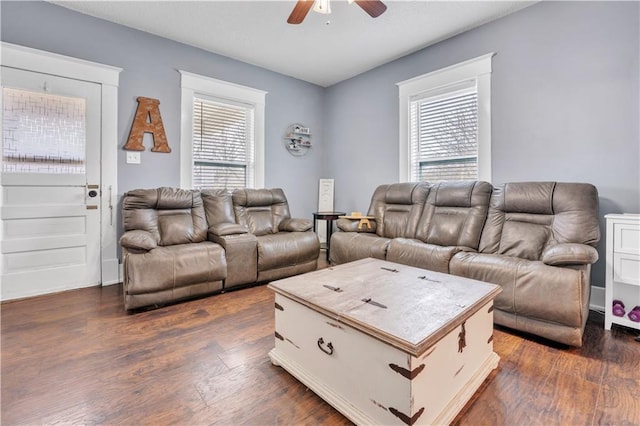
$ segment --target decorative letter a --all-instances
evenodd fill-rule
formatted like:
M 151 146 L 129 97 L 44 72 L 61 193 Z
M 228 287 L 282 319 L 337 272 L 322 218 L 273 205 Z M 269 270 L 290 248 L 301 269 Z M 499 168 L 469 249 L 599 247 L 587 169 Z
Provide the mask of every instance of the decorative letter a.
M 138 105 L 128 140 L 124 147 L 125 150 L 144 151 L 143 140 L 144 133 L 151 133 L 153 138 L 154 144 L 150 151 L 155 152 L 170 153 L 171 151 L 168 145 L 159 109 L 160 100 L 149 98 L 137 97 Z

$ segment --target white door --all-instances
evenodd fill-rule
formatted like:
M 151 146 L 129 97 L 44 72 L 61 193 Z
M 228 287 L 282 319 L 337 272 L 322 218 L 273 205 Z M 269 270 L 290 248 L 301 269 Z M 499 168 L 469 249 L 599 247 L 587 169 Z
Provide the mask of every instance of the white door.
M 100 244 L 100 189 L 101 86 L 98 84 L 10 68 L 3 66 L 1 70 L 2 100 L 2 168 L 1 249 L 2 255 L 0 296 L 3 300 L 101 284 Z

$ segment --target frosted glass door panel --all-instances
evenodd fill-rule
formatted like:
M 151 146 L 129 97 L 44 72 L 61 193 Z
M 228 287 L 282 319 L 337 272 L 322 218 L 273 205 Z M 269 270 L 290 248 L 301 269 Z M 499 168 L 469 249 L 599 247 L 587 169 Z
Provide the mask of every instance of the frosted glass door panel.
M 40 173 L 85 174 L 85 132 L 85 122 L 86 102 L 84 98 L 79 98 L 41 93 L 5 87 L 3 91 L 3 173 Z

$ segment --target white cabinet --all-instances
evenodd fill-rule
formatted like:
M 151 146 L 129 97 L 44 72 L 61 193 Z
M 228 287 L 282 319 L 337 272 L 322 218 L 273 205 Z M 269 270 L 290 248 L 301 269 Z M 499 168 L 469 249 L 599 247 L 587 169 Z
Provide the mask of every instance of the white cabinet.
M 640 214 L 610 214 L 605 216 L 606 220 L 606 263 L 605 316 L 605 329 L 609 330 L 612 324 L 617 324 L 633 328 L 640 329 L 640 323 L 632 321 L 628 315 L 636 307 L 640 307 Z M 624 316 L 613 315 L 613 300 L 620 300 L 624 305 Z

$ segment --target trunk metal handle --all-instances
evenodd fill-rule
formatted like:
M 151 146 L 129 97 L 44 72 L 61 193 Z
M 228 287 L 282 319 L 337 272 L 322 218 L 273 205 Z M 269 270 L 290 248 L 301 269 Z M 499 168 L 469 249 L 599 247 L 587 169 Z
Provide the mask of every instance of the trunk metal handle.
M 333 346 L 331 342 L 326 343 L 326 350 L 323 345 L 325 344 L 325 343 L 322 337 L 320 337 L 317 342 L 319 349 L 328 355 L 332 355 L 334 351 L 334 350 Z

